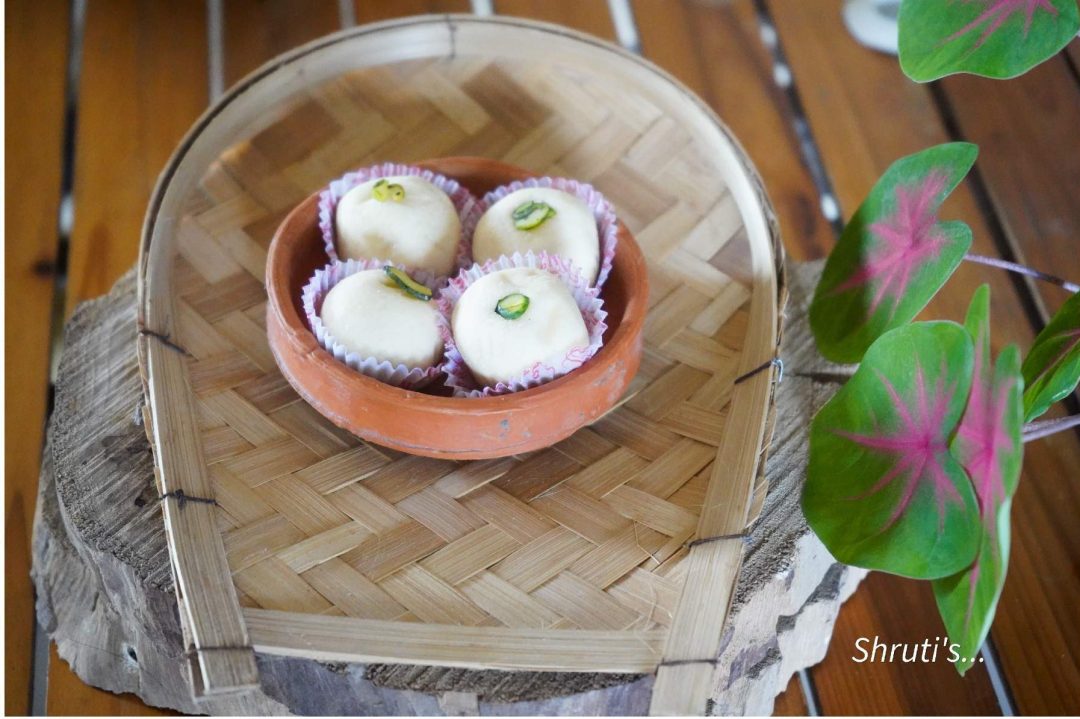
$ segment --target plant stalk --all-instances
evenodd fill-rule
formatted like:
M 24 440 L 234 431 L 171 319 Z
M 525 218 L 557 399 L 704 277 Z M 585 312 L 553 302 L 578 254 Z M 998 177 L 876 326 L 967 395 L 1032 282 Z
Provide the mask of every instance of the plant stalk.
M 1080 285 L 1020 264 L 996 258 L 969 253 L 963 258 L 968 261 L 1007 270 L 1056 285 L 1067 291 L 1074 293 L 1080 292 Z
M 1023 428 L 1022 434 L 1023 442 L 1027 442 L 1043 438 L 1069 429 L 1075 427 L 1080 426 L 1080 414 L 1054 419 L 1037 421 L 1026 424 Z

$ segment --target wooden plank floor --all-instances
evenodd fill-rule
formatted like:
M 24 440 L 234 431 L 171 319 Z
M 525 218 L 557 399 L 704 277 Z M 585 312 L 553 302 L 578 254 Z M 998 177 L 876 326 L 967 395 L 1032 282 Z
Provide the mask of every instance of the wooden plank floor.
M 5 204 L 5 351 L 6 355 L 5 434 L 5 575 L 7 579 L 5 614 L 5 713 L 24 714 L 30 710 L 30 659 L 33 649 L 34 612 L 33 593 L 28 577 L 31 533 L 49 381 L 50 323 L 58 249 L 58 212 L 60 203 L 69 9 L 67 0 L 9 3 L 5 16 L 6 176 L 9 188 L 17 182 L 20 201 Z M 25 66 L 35 67 L 33 74 L 22 71 Z
M 980 253 L 1020 258 L 1072 278 L 1080 277 L 1080 205 L 1073 200 L 1080 181 L 1077 130 L 1080 125 L 1080 45 L 1023 79 L 1005 83 L 954 77 L 929 88 L 904 81 L 895 60 L 858 47 L 842 29 L 839 2 L 629 0 L 642 52 L 698 92 L 730 125 L 756 163 L 774 200 L 789 253 L 794 260 L 825 256 L 838 226 L 823 214 L 823 194 L 847 218 L 885 167 L 901 155 L 947 139 L 967 138 L 982 145 L 978 176 L 960 188 L 945 211 L 972 224 Z M 105 291 L 134 261 L 145 204 L 158 172 L 185 130 L 210 101 L 211 87 L 229 85 L 274 56 L 353 21 L 368 22 L 422 12 L 468 12 L 470 0 L 403 0 L 394 3 L 324 0 L 224 0 L 219 47 L 210 40 L 207 4 L 117 0 L 107 5 L 90 2 L 83 33 L 74 153 L 74 219 L 63 294 L 65 308 Z M 7 653 L 7 713 L 29 711 L 32 597 L 27 575 L 29 536 L 48 387 L 49 310 L 54 292 L 53 268 L 59 252 L 56 220 L 60 201 L 69 11 L 67 0 L 12 0 L 7 8 L 8 177 L 17 172 L 23 190 L 17 212 L 7 203 L 7 408 L 18 407 L 21 420 L 6 429 Z M 1070 433 L 1030 446 L 1015 512 L 1012 572 L 993 633 L 1002 675 L 1017 709 L 1025 714 L 1080 711 L 1080 624 L 1075 597 L 1080 595 L 1080 532 L 1075 521 L 1080 504 L 1080 439 Z M 807 677 L 814 695 L 806 697 L 796 677 L 777 701 L 777 714 L 803 715 L 816 706 L 824 714 L 994 714 L 1003 711 L 985 664 L 960 679 L 947 663 L 908 666 L 851 663 L 854 640 L 878 635 L 885 641 L 919 641 L 942 633 L 928 585 L 874 574 L 842 611 L 829 656 Z M 987 280 L 993 286 L 998 348 L 1008 341 L 1029 343 L 1040 321 L 1064 299 L 1058 291 L 1013 281 L 992 269 L 964 266 L 928 312 L 936 316 L 959 317 L 974 287 Z M 54 653 L 48 667 L 47 710 L 55 714 L 154 714 L 132 696 L 118 697 L 83 685 Z M 558 22 L 614 41 L 617 30 L 605 0 L 493 0 L 494 12 Z M 795 86 L 777 86 L 776 64 L 782 55 Z M 221 58 L 221 76 L 211 79 L 210 57 Z M 12 296 L 20 297 L 20 312 L 12 313 Z
M 905 82 L 894 59 L 866 52 L 847 35 L 839 18 L 840 1 L 810 5 L 772 1 L 768 3 L 787 54 L 809 121 L 845 216 L 850 216 L 877 177 L 895 158 L 948 139 L 963 139 L 943 113 L 934 95 L 952 92 Z M 1076 711 L 1080 685 L 1075 646 L 1067 640 L 1076 630 L 1077 559 L 1080 555 L 1080 532 L 1063 517 L 1075 516 L 1078 508 L 1075 466 L 1080 466 L 1080 442 L 1069 434 L 1027 445 L 1024 471 L 1013 512 L 1014 544 L 1010 575 L 992 635 L 1002 653 L 1001 665 L 1021 713 Z M 1024 284 L 1019 295 L 1012 280 L 998 271 L 964 263 L 925 314 L 959 320 L 975 288 L 985 281 L 992 287 L 996 347 L 1015 341 L 1027 348 L 1036 329 L 1022 311 Z M 913 614 L 924 622 L 903 631 L 893 623 L 862 622 L 852 636 L 883 634 L 887 641 L 920 640 L 941 631 L 928 584 L 909 591 L 906 580 L 875 576 L 876 583 L 886 582 L 875 603 L 883 616 Z M 973 252 L 999 256 L 1002 239 L 996 234 L 1005 213 L 1037 212 L 1034 206 L 1008 208 L 985 197 L 976 181 L 968 180 L 945 205 L 944 216 L 967 220 L 975 234 Z M 857 672 L 845 661 L 833 677 L 829 672 L 851 647 L 839 647 L 814 674 L 825 713 L 868 712 L 857 693 L 871 678 L 892 671 L 887 665 L 860 665 Z M 946 664 L 905 667 L 906 686 L 913 692 L 889 711 L 929 711 L 922 697 L 938 702 L 955 699 L 961 683 Z M 1021 148 L 1039 144 L 1038 128 L 1029 124 L 996 126 L 993 131 L 1007 137 L 1017 159 Z M 1013 90 L 1007 83 L 983 86 L 980 105 L 967 107 L 967 114 L 990 116 Z M 1065 168 L 1051 159 L 1041 165 L 1058 182 L 1075 188 Z M 1078 217 L 1075 204 L 1042 217 L 1046 224 Z M 836 641 L 851 629 L 845 624 L 863 619 L 851 607 L 844 612 Z M 1075 102 L 1080 89 L 1073 82 L 1053 102 L 1066 105 Z M 972 682 L 986 682 L 984 665 L 961 680 L 966 690 Z M 1057 251 L 1059 267 L 1075 266 L 1075 253 Z M 979 703 L 944 710 L 978 713 L 989 708 Z M 1011 183 L 1007 175 L 994 180 L 1004 186 Z M 980 176 L 999 169 L 981 168 Z

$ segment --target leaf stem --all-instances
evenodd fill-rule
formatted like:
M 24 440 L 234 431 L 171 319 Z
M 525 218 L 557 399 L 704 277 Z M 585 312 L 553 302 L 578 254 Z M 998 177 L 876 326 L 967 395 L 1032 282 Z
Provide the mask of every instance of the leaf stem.
M 1072 293 L 1080 292 L 1080 285 L 1020 264 L 996 258 L 969 253 L 963 258 L 967 261 L 1003 269 L 1047 282 L 1058 286 Z
M 1074 427 L 1080 426 L 1080 414 L 1054 419 L 1044 420 L 1028 423 L 1023 428 L 1022 436 L 1025 443 L 1031 441 L 1043 438 Z

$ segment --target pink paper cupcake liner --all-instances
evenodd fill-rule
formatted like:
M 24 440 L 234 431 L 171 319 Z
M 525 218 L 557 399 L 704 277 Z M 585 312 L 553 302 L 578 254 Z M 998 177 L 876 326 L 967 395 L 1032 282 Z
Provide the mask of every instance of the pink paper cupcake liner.
M 494 204 L 511 193 L 521 189 L 535 187 L 556 189 L 576 196 L 588 206 L 597 222 L 600 246 L 600 266 L 595 285 L 598 288 L 602 287 L 610 274 L 618 240 L 617 218 L 612 205 L 601 193 L 589 184 L 566 178 L 544 176 L 518 181 L 496 188 L 485 195 L 479 202 L 479 210 L 477 219 Z
M 480 216 L 479 201 L 465 188 L 456 181 L 428 170 L 406 164 L 384 163 L 350 172 L 333 181 L 320 193 L 318 207 L 319 227 L 327 254 L 331 261 L 340 260 L 336 247 L 335 210 L 338 202 L 349 190 L 371 179 L 394 176 L 417 176 L 430 182 L 448 195 L 457 210 L 461 224 L 461 230 L 455 268 L 460 269 L 471 264 L 471 239 Z
M 322 321 L 320 315 L 323 301 L 330 290 L 338 283 L 347 277 L 364 270 L 381 269 L 389 263 L 406 272 L 419 282 L 434 287 L 435 275 L 421 270 L 411 270 L 402 265 L 375 259 L 365 260 L 332 261 L 323 268 L 316 271 L 304 287 L 302 293 L 302 304 L 311 330 L 322 347 L 333 355 L 336 360 L 361 373 L 389 384 L 407 389 L 417 389 L 428 384 L 437 377 L 442 370 L 442 362 L 430 367 L 410 367 L 371 357 L 365 357 L 350 351 L 333 337 Z M 440 333 L 445 322 L 440 316 L 439 321 Z M 436 303 L 435 308 L 441 312 L 441 308 Z
M 602 346 L 607 314 L 596 288 L 588 286 L 575 265 L 563 257 L 542 252 L 534 254 L 531 250 L 525 254 L 515 253 L 511 256 L 504 256 L 464 269 L 441 290 L 438 300 L 440 307 L 438 322 L 446 348 L 443 370 L 446 374 L 446 383 L 453 391 L 455 397 L 472 398 L 510 393 L 538 386 L 577 369 L 594 356 Z M 589 346 L 572 350 L 555 366 L 538 362 L 516 379 L 508 383 L 500 382 L 493 386 L 482 386 L 475 378 L 464 361 L 454 341 L 451 323 L 453 308 L 467 288 L 478 279 L 492 272 L 517 267 L 527 267 L 549 271 L 560 277 L 569 289 L 582 314 L 589 337 Z

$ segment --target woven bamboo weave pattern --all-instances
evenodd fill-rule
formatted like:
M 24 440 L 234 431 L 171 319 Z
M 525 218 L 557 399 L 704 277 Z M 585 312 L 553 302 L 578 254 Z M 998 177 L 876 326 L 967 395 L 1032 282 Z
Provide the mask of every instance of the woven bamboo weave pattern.
M 737 206 L 688 134 L 649 102 L 556 63 L 542 66 L 459 58 L 412 62 L 354 72 L 312 89 L 219 158 L 203 179 L 179 223 L 175 262 L 176 342 L 186 353 L 205 459 L 218 506 L 217 519 L 241 604 L 262 609 L 424 623 L 547 629 L 662 631 L 669 627 L 685 574 L 686 543 L 692 539 L 721 438 L 748 318 L 747 241 Z M 623 402 L 601 420 L 551 448 L 504 459 L 460 463 L 409 456 L 367 443 L 337 428 L 302 401 L 279 373 L 266 341 L 264 273 L 267 246 L 278 224 L 295 204 L 326 182 L 353 167 L 384 161 L 406 162 L 449 155 L 480 155 L 592 183 L 608 196 L 648 256 L 651 290 L 643 366 Z

